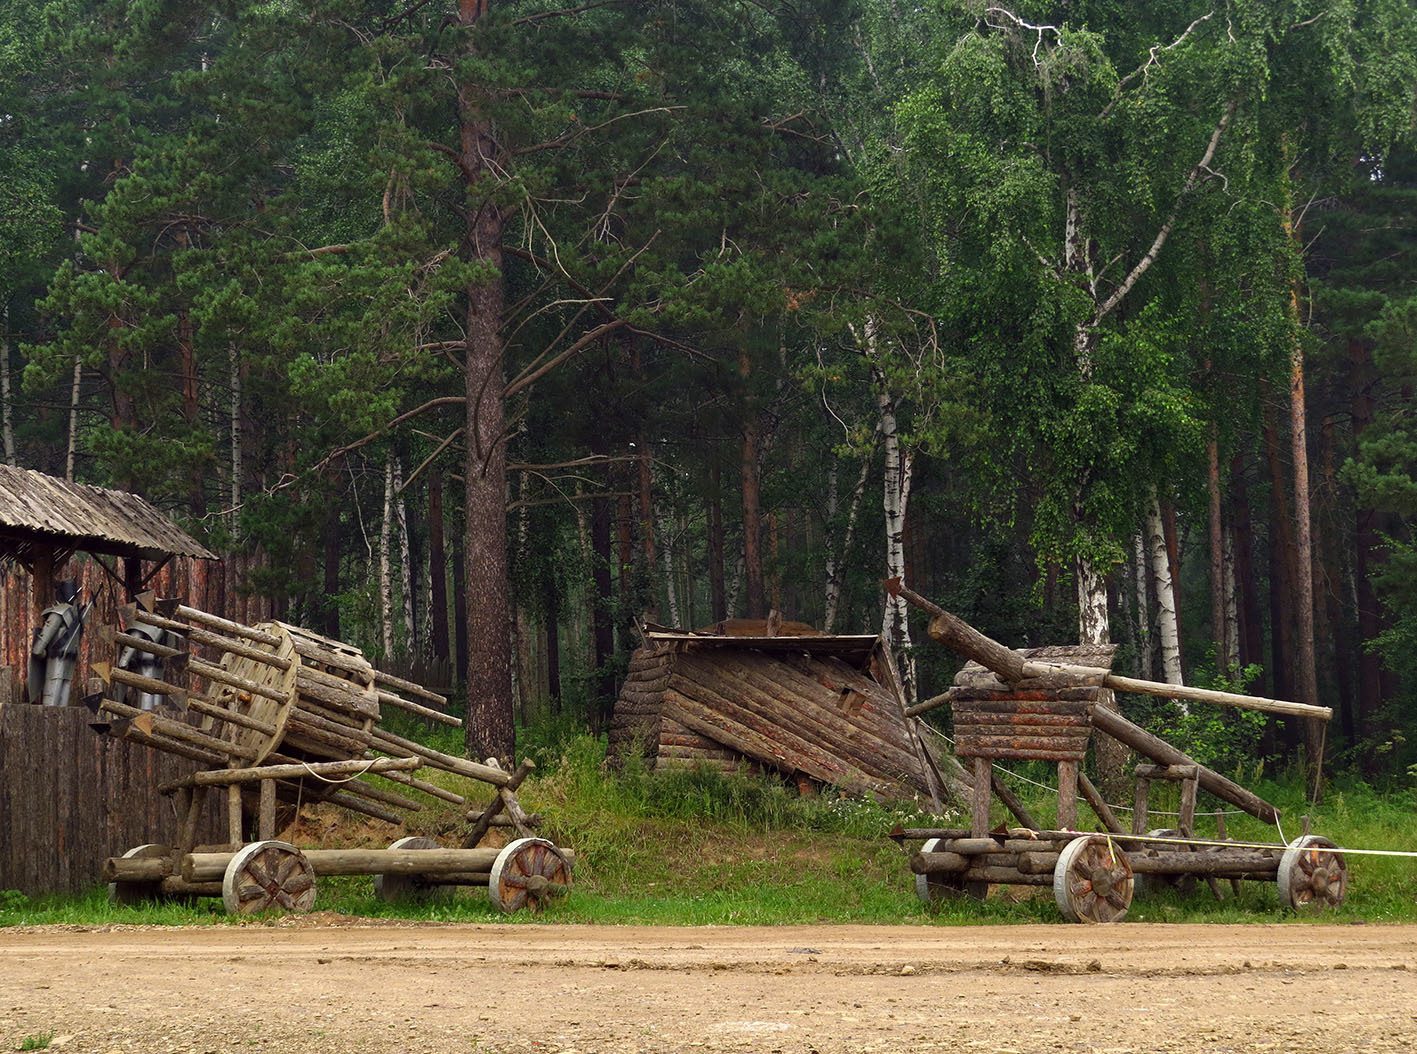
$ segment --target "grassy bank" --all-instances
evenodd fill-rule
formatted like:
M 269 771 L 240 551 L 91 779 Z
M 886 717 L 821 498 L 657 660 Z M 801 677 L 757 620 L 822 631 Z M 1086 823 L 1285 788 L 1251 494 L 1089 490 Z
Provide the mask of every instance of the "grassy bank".
M 908 810 L 828 796 L 803 799 L 777 782 L 698 771 L 653 775 L 637 769 L 613 773 L 604 768 L 599 741 L 583 736 L 540 750 L 538 776 L 523 787 L 522 804 L 545 817 L 547 836 L 578 851 L 577 889 L 542 920 L 568 922 L 692 924 L 763 924 L 851 922 L 931 925 L 1061 920 L 1049 889 L 1000 888 L 985 903 L 963 900 L 928 909 L 917 900 L 904 853 L 883 835 L 895 824 L 958 824 L 959 816 L 927 818 Z M 1264 781 L 1250 785 L 1285 811 L 1284 836 L 1298 835 L 1301 815 L 1310 814 L 1312 830 L 1350 848 L 1417 850 L 1417 794 L 1410 788 L 1380 793 L 1362 784 L 1335 782 L 1319 806 L 1309 806 L 1297 781 Z M 125 908 L 110 906 L 102 889 L 81 898 L 28 898 L 0 891 L 0 924 L 220 924 L 229 922 L 217 901 Z M 1170 890 L 1135 900 L 1128 921 L 1205 922 L 1277 922 L 1298 918 L 1280 905 L 1273 884 L 1245 883 L 1240 894 L 1218 903 L 1204 886 L 1185 896 Z M 1417 921 L 1417 859 L 1352 856 L 1349 902 L 1338 919 L 1357 922 Z M 511 919 L 494 912 L 479 889 L 430 906 L 388 905 L 373 898 L 369 878 L 321 879 L 317 910 L 346 915 L 438 921 L 536 921 L 525 915 Z M 391 833 L 367 824 L 350 824 L 333 811 L 317 814 L 290 838 L 303 845 L 386 844 Z M 1280 833 L 1245 816 L 1229 816 L 1230 837 L 1274 844 Z M 419 827 L 455 845 L 453 814 L 420 814 Z M 1016 785 L 1046 823 L 1053 809 L 1047 791 L 1022 781 Z M 1050 773 L 1041 766 L 1021 773 L 1045 783 Z M 1215 832 L 1213 819 L 1199 825 L 1202 836 Z M 480 800 L 486 790 L 463 785 Z M 1161 799 L 1157 810 L 1175 806 Z

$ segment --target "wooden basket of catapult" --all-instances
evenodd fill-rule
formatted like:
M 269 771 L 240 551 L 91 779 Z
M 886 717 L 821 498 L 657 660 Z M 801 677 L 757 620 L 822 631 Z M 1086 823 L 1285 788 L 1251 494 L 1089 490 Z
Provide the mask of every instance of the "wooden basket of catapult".
M 220 896 L 229 912 L 310 911 L 319 875 L 373 875 L 376 894 L 384 899 L 434 896 L 460 886 L 486 886 L 491 902 L 505 911 L 534 910 L 570 887 L 574 853 L 534 834 L 538 819 L 523 812 L 515 792 L 534 765 L 526 760 L 509 773 L 490 758 L 484 765 L 440 752 L 384 729 L 380 718 L 387 706 L 455 727 L 463 722 L 443 711 L 447 699 L 412 682 L 376 670 L 356 647 L 277 621 L 249 627 L 151 594 L 119 610 L 123 627 L 100 627 L 99 640 L 115 648 L 113 663 L 95 662 L 87 700 L 99 730 L 199 763 L 197 772 L 157 788 L 175 798 L 179 829 L 176 846 L 140 845 L 103 865 L 113 899 L 124 903 L 167 897 Z M 428 837 L 399 837 L 386 849 L 303 849 L 276 839 L 278 819 L 292 820 L 302 805 L 327 802 L 395 826 L 424 808 L 430 796 L 461 809 L 471 828 L 458 847 L 444 847 Z M 439 770 L 489 785 L 490 798 L 485 805 L 418 775 L 422 769 Z M 205 809 L 225 800 L 226 845 L 197 847 Z M 493 826 L 513 829 L 516 837 L 503 848 L 479 846 Z

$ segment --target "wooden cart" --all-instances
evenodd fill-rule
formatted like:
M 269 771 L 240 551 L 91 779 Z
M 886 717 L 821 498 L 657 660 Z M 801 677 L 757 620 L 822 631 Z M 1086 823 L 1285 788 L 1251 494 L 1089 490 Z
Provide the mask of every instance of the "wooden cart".
M 1051 886 L 1060 911 L 1072 922 L 1111 922 L 1123 919 L 1141 882 L 1181 885 L 1204 879 L 1217 897 L 1223 897 L 1222 881 L 1254 880 L 1277 883 L 1281 900 L 1293 908 L 1340 908 L 1349 886 L 1346 861 L 1334 843 L 1307 832 L 1286 846 L 1235 842 L 1226 837 L 1222 812 L 1216 839 L 1198 839 L 1194 834 L 1197 794 L 1202 789 L 1266 822 L 1278 822 L 1277 808 L 1099 704 L 1099 693 L 1109 688 L 1136 690 L 1326 719 L 1331 712 L 1323 708 L 1120 678 L 1110 672 L 1112 645 L 1009 650 L 893 580 L 887 587 L 933 615 L 930 635 L 970 658 L 948 693 L 929 704 L 953 706 L 957 755 L 973 760 L 973 787 L 970 829 L 892 831 L 898 842 L 915 839 L 924 843 L 909 861 L 919 895 L 927 901 L 964 891 L 982 897 L 991 883 Z M 1137 766 L 1132 828 L 1127 831 L 1079 766 L 1094 727 L 1114 737 L 1150 760 Z M 1027 810 L 994 778 L 994 764 L 1011 759 L 1052 761 L 1058 764 L 1058 830 L 1041 830 Z M 1175 829 L 1148 829 L 1150 793 L 1155 780 L 1180 783 L 1181 810 Z M 996 793 L 1023 826 L 1001 831 L 990 828 L 990 806 Z M 1106 830 L 1096 832 L 1075 831 L 1079 791 Z
M 523 811 L 514 793 L 534 766 L 527 760 L 508 773 L 492 758 L 481 764 L 446 754 L 395 734 L 381 725 L 384 706 L 457 727 L 462 722 L 444 712 L 445 698 L 373 667 L 357 648 L 281 622 L 247 627 L 171 600 L 149 597 L 120 611 L 126 628 L 106 627 L 99 634 L 121 654 L 139 652 L 162 660 L 161 678 L 134 672 L 115 663 L 94 663 L 98 682 L 86 701 L 96 716 L 95 728 L 200 763 L 199 771 L 158 788 L 174 797 L 181 823 L 176 846 L 141 845 L 103 865 L 112 896 L 121 903 L 154 897 L 219 896 L 232 913 L 311 910 L 319 875 L 371 874 L 382 898 L 429 896 L 465 885 L 486 886 L 492 902 L 504 911 L 533 910 L 570 887 L 574 853 L 534 834 L 539 821 Z M 445 848 L 430 839 L 402 837 L 383 850 L 303 850 L 274 837 L 301 806 L 325 801 L 396 826 L 425 805 L 405 791 L 412 789 L 460 808 L 471 828 L 458 848 Z M 485 806 L 415 774 L 428 767 L 488 784 L 493 791 Z M 199 851 L 195 842 L 202 810 L 225 807 L 228 844 Z M 513 828 L 518 837 L 503 849 L 479 847 L 492 826 Z M 162 698 L 160 706 L 145 710 L 116 697 L 134 691 Z M 377 786 L 369 775 L 394 786 Z

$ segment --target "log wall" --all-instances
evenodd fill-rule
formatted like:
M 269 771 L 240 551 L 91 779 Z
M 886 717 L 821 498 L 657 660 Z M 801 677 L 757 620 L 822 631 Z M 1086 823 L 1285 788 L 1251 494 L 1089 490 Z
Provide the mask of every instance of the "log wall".
M 0 890 L 15 889 L 25 893 L 81 893 L 100 883 L 103 860 L 145 843 L 173 844 L 178 824 L 171 799 L 156 794 L 157 784 L 192 772 L 197 766 L 170 755 L 94 732 L 89 726 L 91 715 L 82 707 L 42 707 L 5 700 L 13 694 L 14 680 L 0 675 Z M 198 837 L 200 844 L 226 841 L 222 794 L 209 792 Z

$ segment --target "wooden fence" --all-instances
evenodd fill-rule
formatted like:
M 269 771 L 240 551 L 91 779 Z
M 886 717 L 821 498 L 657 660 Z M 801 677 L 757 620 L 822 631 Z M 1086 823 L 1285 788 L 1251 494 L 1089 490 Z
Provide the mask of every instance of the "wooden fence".
M 94 718 L 83 707 L 49 707 L 0 701 L 0 890 L 17 889 L 25 893 L 81 893 L 99 884 L 102 861 L 144 843 L 174 844 L 178 823 L 171 799 L 156 793 L 158 784 L 195 770 L 194 763 L 97 733 L 88 724 Z M 223 803 L 214 791 L 203 815 L 202 842 L 225 842 Z M 12 681 L 5 677 L 0 696 L 11 694 Z
M 178 830 L 171 799 L 158 795 L 157 785 L 193 770 L 194 765 L 157 751 L 98 734 L 88 726 L 93 716 L 80 704 L 91 661 L 112 661 L 92 630 L 117 621 L 117 609 L 125 600 L 121 587 L 91 558 L 79 554 L 59 574 L 78 579 L 83 603 L 95 602 L 86 621 L 70 707 L 44 707 L 23 703 L 21 680 L 41 608 L 34 601 L 30 576 L 16 564 L 6 566 L 0 579 L 0 890 L 17 889 L 25 893 L 82 892 L 99 883 L 102 860 L 148 842 L 172 843 Z M 176 558 L 156 575 L 149 588 L 220 614 L 228 610 L 227 577 L 222 563 Z M 215 799 L 204 812 L 205 829 L 198 840 L 213 843 L 225 841 L 224 811 Z

